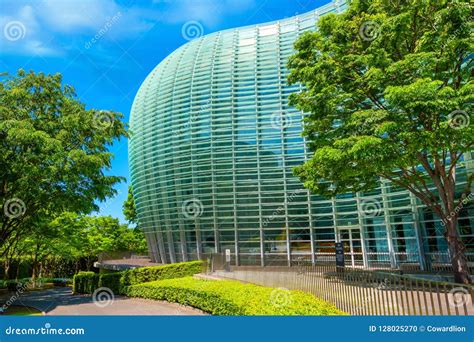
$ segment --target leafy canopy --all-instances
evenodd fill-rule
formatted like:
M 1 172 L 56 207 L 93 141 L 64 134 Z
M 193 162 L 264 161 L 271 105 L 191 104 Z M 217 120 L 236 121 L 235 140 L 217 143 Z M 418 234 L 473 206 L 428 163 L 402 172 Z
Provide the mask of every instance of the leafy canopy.
M 74 88 L 62 84 L 61 74 L 49 75 L 19 70 L 17 77 L 4 76 L 0 85 L 0 204 L 4 208 L 0 212 L 0 244 L 7 240 L 9 236 L 20 232 L 27 233 L 31 223 L 40 212 L 49 214 L 53 217 L 62 212 L 67 211 L 86 213 L 97 209 L 96 200 L 101 201 L 115 194 L 114 185 L 124 179 L 104 173 L 111 167 L 112 154 L 107 149 L 114 141 L 127 135 L 120 113 L 99 111 L 94 109 L 89 109 L 77 99 Z
M 123 212 L 125 219 L 129 221 L 131 223 L 138 223 L 136 209 L 133 194 L 132 186 L 128 186 L 128 193 L 126 201 L 124 201 L 123 206 Z
M 96 257 L 103 252 L 126 251 L 133 251 L 139 253 L 146 253 L 147 249 L 145 239 L 143 234 L 139 229 L 133 228 L 129 228 L 127 224 L 120 224 L 118 219 L 107 216 L 101 217 L 78 215 L 74 213 L 65 212 L 50 223 L 50 227 L 57 230 L 62 229 L 61 233 L 58 235 L 58 239 L 64 246 L 63 250 L 68 250 L 73 255 L 77 257 Z
M 289 102 L 306 113 L 304 133 L 314 154 L 312 158 L 294 171 L 301 178 L 305 186 L 322 195 L 331 196 L 342 193 L 371 190 L 377 185 L 380 177 L 384 177 L 413 192 L 440 215 L 441 209 L 437 196 L 426 191 L 426 183 L 434 181 L 440 194 L 445 192 L 444 185 L 453 189 L 455 168 L 466 152 L 472 150 L 474 134 L 474 121 L 472 117 L 473 83 L 471 79 L 473 50 L 472 20 L 473 5 L 467 1 L 425 0 L 361 0 L 352 2 L 344 13 L 326 15 L 320 19 L 317 32 L 307 32 L 294 44 L 297 52 L 289 61 L 289 83 L 301 82 L 305 87 L 301 92 L 291 95 Z
M 78 260 L 82 258 L 96 259 L 101 252 L 128 251 L 133 251 L 139 253 L 147 253 L 146 242 L 143 233 L 138 229 L 129 227 L 125 224 L 120 224 L 118 219 L 107 216 L 101 217 L 80 215 L 69 212 L 64 212 L 53 220 L 35 223 L 28 234 L 15 241 L 16 255 L 18 259 L 25 259 L 32 258 L 40 262 L 45 262 L 48 257 L 60 257 L 66 260 Z

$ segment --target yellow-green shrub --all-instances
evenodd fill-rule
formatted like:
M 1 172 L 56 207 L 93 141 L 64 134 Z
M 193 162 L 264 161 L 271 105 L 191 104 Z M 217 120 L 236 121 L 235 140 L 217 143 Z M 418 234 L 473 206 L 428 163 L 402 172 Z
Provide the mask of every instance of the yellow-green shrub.
M 139 284 L 152 281 L 168 279 L 180 278 L 193 275 L 202 272 L 204 265 L 203 261 L 191 261 L 189 262 L 183 262 L 157 266 L 143 267 L 125 271 L 121 280 L 122 287 Z
M 104 273 L 99 275 L 99 278 L 98 287 L 105 287 L 110 289 L 115 294 L 119 294 L 121 286 L 120 287 L 121 278 L 123 277 L 123 273 L 121 272 L 116 272 L 114 273 Z
M 74 275 L 73 280 L 73 293 L 86 293 L 91 294 L 98 288 L 99 278 L 99 274 L 92 272 L 79 272 L 78 274 Z
M 160 300 L 164 300 L 194 307 L 215 315 L 344 315 L 336 307 L 310 294 L 299 291 L 292 291 L 242 283 L 230 280 L 218 281 L 201 280 L 190 277 L 157 281 L 127 287 L 128 296 Z
M 126 292 L 127 286 L 158 280 L 178 278 L 189 276 L 202 272 L 204 265 L 203 261 L 193 261 L 189 262 L 184 262 L 165 265 L 138 268 L 121 272 L 103 273 L 98 274 L 93 272 L 80 272 L 73 277 L 73 293 L 93 293 L 98 287 L 108 287 L 116 294 Z

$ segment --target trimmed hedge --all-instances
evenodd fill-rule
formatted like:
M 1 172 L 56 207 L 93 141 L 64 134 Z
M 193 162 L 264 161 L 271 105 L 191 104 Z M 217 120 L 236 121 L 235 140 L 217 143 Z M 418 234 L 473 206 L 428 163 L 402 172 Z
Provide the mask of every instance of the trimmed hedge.
M 204 264 L 203 261 L 193 261 L 189 262 L 185 262 L 170 264 L 159 266 L 144 267 L 126 271 L 122 280 L 122 286 L 130 286 L 152 281 L 168 279 L 180 278 L 194 275 L 203 271 Z
M 91 294 L 96 289 L 100 287 L 106 287 L 111 289 L 115 294 L 126 293 L 128 286 L 139 284 L 145 282 L 167 279 L 180 278 L 193 275 L 202 272 L 204 263 L 201 261 L 191 261 L 160 266 L 144 267 L 121 272 L 105 273 L 98 274 L 93 272 L 81 272 L 74 276 L 73 289 L 73 293 L 86 293 Z
M 194 307 L 215 315 L 345 315 L 345 313 L 339 310 L 333 305 L 304 292 L 273 288 L 250 284 L 244 284 L 237 281 L 229 280 L 218 281 L 195 279 L 191 277 L 163 280 L 130 286 L 127 290 L 127 296 L 137 297 L 174 302 Z
M 91 294 L 98 288 L 99 280 L 99 274 L 92 272 L 80 272 L 73 277 L 73 293 L 84 293 Z
M 118 272 L 114 273 L 108 273 L 100 274 L 99 278 L 98 287 L 106 287 L 112 290 L 114 294 L 118 294 L 121 293 L 121 278 L 123 277 L 123 273 L 121 272 Z
M 4 286 L 8 289 L 6 290 L 13 292 L 22 289 L 26 289 L 29 285 L 30 280 L 27 278 L 23 278 L 25 279 L 9 280 L 4 281 Z
M 41 284 L 51 283 L 55 286 L 67 286 L 71 284 L 71 279 L 65 278 L 36 278 L 34 283 L 31 278 L 22 278 L 24 279 L 12 280 L 0 280 L 0 289 L 6 288 L 10 291 L 15 291 L 19 289 L 19 288 L 23 288 L 27 285 L 33 287 L 32 285 L 36 285 L 36 287 L 41 286 Z

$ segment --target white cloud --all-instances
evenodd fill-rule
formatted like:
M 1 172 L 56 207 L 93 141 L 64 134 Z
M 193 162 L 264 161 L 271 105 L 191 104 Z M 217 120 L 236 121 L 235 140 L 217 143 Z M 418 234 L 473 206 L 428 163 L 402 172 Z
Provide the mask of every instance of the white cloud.
M 64 36 L 73 39 L 84 34 L 84 42 L 99 34 L 103 40 L 109 37 L 123 37 L 150 28 L 150 24 L 142 20 L 140 11 L 134 9 L 128 10 L 119 6 L 112 0 L 102 0 L 98 1 L 88 0 L 40 0 L 32 5 L 14 6 L 7 7 L 2 12 L 6 14 L 0 17 L 0 47 L 3 53 L 7 53 L 46 56 L 61 55 L 65 52 L 63 47 L 53 42 L 65 41 Z
M 120 4 L 113 0 L 43 0 L 35 6 L 38 16 L 48 30 L 61 33 L 88 33 L 94 35 L 106 25 L 111 22 L 113 18 L 120 17 L 120 19 L 108 34 L 117 37 L 127 37 L 136 33 L 144 31 L 148 29 L 152 26 L 153 22 L 159 20 L 159 14 L 136 6 L 131 7 L 123 6 L 123 2 Z M 135 4 L 132 0 L 130 3 Z
M 98 1 L 90 0 L 43 0 L 36 5 L 38 15 L 44 22 L 48 24 L 48 28 L 57 32 L 84 31 L 93 31 L 99 29 L 102 24 L 110 17 L 121 11 L 120 7 L 112 0 L 102 0 Z
M 164 17 L 164 21 L 172 23 L 183 23 L 190 20 L 198 21 L 207 26 L 214 26 L 221 22 L 226 14 L 230 14 L 247 10 L 255 4 L 255 0 L 153 0 L 154 5 L 167 13 Z
M 60 51 L 50 47 L 42 41 L 45 39 L 41 37 L 41 29 L 35 14 L 35 10 L 31 5 L 26 5 L 19 8 L 16 12 L 12 11 L 9 15 L 0 16 L 0 26 L 2 29 L 2 34 L 0 38 L 0 46 L 2 50 L 7 53 L 47 56 L 60 54 Z
M 57 50 L 53 48 L 49 47 L 44 43 L 40 41 L 36 40 L 29 40 L 25 42 L 25 48 L 27 52 L 37 55 L 42 56 L 52 56 L 60 54 L 60 51 Z
M 20 26 L 21 26 L 25 36 L 27 33 L 31 34 L 35 32 L 38 28 L 38 24 L 35 17 L 33 8 L 28 5 L 21 7 L 17 12 L 9 15 L 5 15 L 0 17 L 0 22 L 3 32 L 3 39 L 11 40 L 8 33 L 7 29 L 9 24 L 13 22 L 21 23 Z
M 18 0 L 7 3 L 0 16 L 0 27 L 4 32 L 6 27 L 10 22 L 20 23 L 21 38 L 17 39 L 11 37 L 0 31 L 0 46 L 3 53 L 26 54 L 31 54 L 43 56 L 60 55 L 64 54 L 67 47 L 60 46 L 58 42 L 65 42 L 69 38 L 83 40 L 87 42 L 99 35 L 101 39 L 112 39 L 117 41 L 151 29 L 155 25 L 160 23 L 171 24 L 181 24 L 191 20 L 199 22 L 209 28 L 213 28 L 223 20 L 226 15 L 244 11 L 253 5 L 256 0 L 154 0 L 145 7 L 140 1 L 124 0 L 40 0 L 26 3 L 26 0 Z M 110 20 L 118 17 L 118 20 Z

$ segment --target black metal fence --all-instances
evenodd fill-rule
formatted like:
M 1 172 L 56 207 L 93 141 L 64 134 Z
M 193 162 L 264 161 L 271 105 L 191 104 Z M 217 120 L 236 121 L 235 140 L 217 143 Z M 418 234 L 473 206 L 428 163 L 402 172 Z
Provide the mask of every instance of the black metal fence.
M 345 266 L 352 268 L 363 268 L 373 270 L 386 270 L 391 272 L 396 271 L 406 273 L 427 273 L 449 275 L 453 273 L 450 256 L 449 253 L 426 253 L 424 264 L 420 262 L 418 254 L 402 253 L 393 253 L 395 254 L 377 252 L 379 253 L 366 253 L 366 260 L 364 265 L 362 253 L 345 254 Z M 265 254 L 264 266 L 287 266 L 290 264 L 294 266 L 302 263 L 307 264 L 311 264 L 311 254 L 297 254 L 295 253 L 291 255 L 291 260 L 289 263 L 287 254 Z M 254 253 L 239 253 L 239 258 L 238 262 L 239 266 L 261 266 L 261 255 Z M 335 253 L 315 253 L 315 263 L 335 263 Z M 468 260 L 468 266 L 471 274 L 474 274 L 474 254 L 467 254 Z M 231 264 L 235 265 L 236 261 L 235 254 L 231 254 Z
M 268 286 L 305 291 L 334 304 L 340 309 L 353 315 L 474 315 L 473 305 L 474 287 L 441 281 L 436 281 L 425 275 L 407 275 L 388 272 L 346 267 L 342 268 L 336 267 L 334 263 L 322 262 L 311 265 L 303 263 L 292 267 L 278 266 L 263 267 L 253 266 L 229 266 L 230 271 L 225 271 L 226 260 L 224 255 L 215 254 L 210 257 L 209 271 L 222 277 Z

